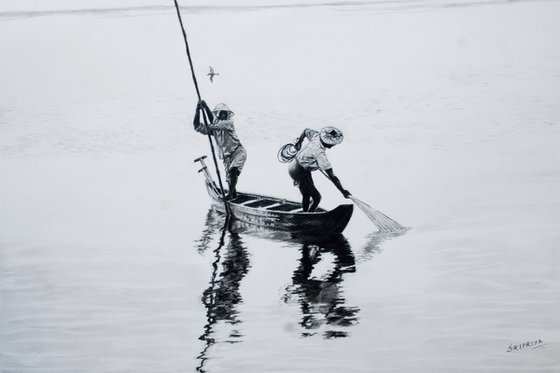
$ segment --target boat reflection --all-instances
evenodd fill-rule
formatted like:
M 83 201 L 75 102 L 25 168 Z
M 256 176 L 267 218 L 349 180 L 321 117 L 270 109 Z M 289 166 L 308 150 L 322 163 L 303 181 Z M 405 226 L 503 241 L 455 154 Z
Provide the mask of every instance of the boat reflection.
M 356 272 L 356 260 L 348 240 L 341 234 L 320 237 L 296 235 L 292 233 L 265 228 L 235 220 L 226 220 L 223 214 L 216 212 L 211 208 L 208 212 L 202 236 L 196 243 L 197 249 L 201 255 L 213 250 L 212 273 L 208 288 L 203 292 L 202 301 L 206 309 L 206 323 L 203 334 L 198 338 L 206 343 L 198 358 L 200 363 L 197 371 L 204 372 L 204 366 L 208 358 L 208 351 L 213 344 L 220 342 L 232 343 L 241 342 L 243 335 L 240 325 L 241 321 L 237 308 L 242 302 L 240 284 L 251 266 L 247 249 L 242 238 L 247 237 L 262 239 L 299 249 L 300 253 L 297 266 L 292 272 L 290 285 L 286 286 L 282 299 L 285 304 L 296 304 L 301 312 L 301 318 L 297 321 L 301 328 L 300 335 L 304 337 L 318 335 L 324 338 L 332 338 L 349 337 L 349 328 L 359 322 L 359 307 L 348 303 L 344 296 L 343 281 L 347 275 Z M 372 234 L 359 252 L 358 261 L 367 260 L 380 251 L 379 246 L 386 239 L 396 235 L 386 235 Z M 218 321 L 230 326 L 225 337 L 217 338 L 215 328 Z M 221 328 L 220 336 L 224 335 Z

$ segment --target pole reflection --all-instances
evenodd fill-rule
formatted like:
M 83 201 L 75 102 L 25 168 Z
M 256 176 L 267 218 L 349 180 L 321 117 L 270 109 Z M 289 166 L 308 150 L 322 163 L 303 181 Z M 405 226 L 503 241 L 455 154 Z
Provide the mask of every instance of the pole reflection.
M 246 236 L 283 243 L 300 251 L 300 256 L 291 277 L 291 282 L 285 289 L 282 299 L 285 304 L 295 304 L 300 308 L 301 318 L 297 321 L 301 328 L 300 335 L 306 337 L 317 335 L 327 339 L 349 337 L 351 328 L 359 323 L 360 307 L 348 303 L 345 297 L 343 283 L 345 277 L 356 272 L 356 260 L 349 241 L 341 234 L 322 237 L 296 236 L 288 232 L 277 231 L 241 222 L 234 219 L 226 219 L 211 208 L 208 212 L 201 238 L 195 242 L 198 253 L 203 254 L 212 249 L 213 258 L 211 279 L 207 288 L 203 291 L 202 302 L 206 309 L 206 323 L 199 339 L 204 342 L 204 347 L 198 357 L 199 363 L 196 371 L 205 372 L 205 365 L 209 358 L 209 349 L 218 342 L 235 343 L 242 341 L 241 319 L 237 308 L 243 301 L 240 291 L 240 284 L 251 266 L 248 251 L 241 237 Z M 368 236 L 365 244 L 358 253 L 358 261 L 369 260 L 380 251 L 380 244 L 386 239 L 395 237 L 401 234 L 379 234 L 375 233 Z M 225 337 L 221 337 L 223 332 L 220 327 L 220 338 L 216 337 L 216 327 L 219 322 L 229 326 Z
M 217 245 L 213 251 L 214 257 L 212 264 L 212 273 L 208 288 L 203 291 L 202 302 L 206 308 L 206 322 L 203 333 L 199 339 L 205 342 L 203 350 L 198 356 L 199 364 L 196 370 L 200 372 L 205 372 L 204 366 L 208 359 L 208 349 L 218 341 L 214 336 L 216 324 L 221 321 L 232 326 L 224 342 L 236 343 L 241 341 L 242 334 L 237 326 L 241 321 L 238 316 L 237 305 L 242 302 L 242 297 L 239 289 L 241 281 L 248 271 L 250 266 L 248 253 L 238 233 L 232 227 L 230 219 L 226 219 L 221 228 Z M 206 221 L 206 226 L 201 239 L 197 241 L 199 253 L 204 253 L 210 246 L 217 232 L 219 221 L 211 210 L 209 211 Z

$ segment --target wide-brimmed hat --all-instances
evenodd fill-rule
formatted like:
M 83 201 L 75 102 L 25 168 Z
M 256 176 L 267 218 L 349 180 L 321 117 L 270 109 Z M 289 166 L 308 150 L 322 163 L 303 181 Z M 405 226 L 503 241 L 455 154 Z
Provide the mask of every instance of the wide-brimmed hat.
M 334 127 L 327 126 L 327 127 L 322 128 L 320 132 L 320 137 L 321 139 L 325 144 L 333 146 L 339 144 L 343 141 L 343 136 L 342 132 L 338 129 Z
M 290 143 L 288 143 L 281 147 L 277 155 L 278 160 L 283 163 L 286 163 L 291 161 L 296 155 L 298 151 L 294 144 Z
M 224 103 L 220 103 L 218 104 L 217 104 L 213 111 L 214 114 L 216 114 L 221 111 L 225 111 L 228 112 L 228 117 L 230 117 L 234 115 L 234 112 Z

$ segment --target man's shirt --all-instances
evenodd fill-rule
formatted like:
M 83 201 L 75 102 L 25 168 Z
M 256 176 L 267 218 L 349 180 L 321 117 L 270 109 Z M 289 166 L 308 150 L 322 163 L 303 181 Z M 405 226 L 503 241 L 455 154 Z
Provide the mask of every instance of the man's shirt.
M 236 149 L 241 145 L 240 141 L 236 133 L 232 120 L 221 120 L 216 118 L 213 123 L 208 125 L 208 129 L 215 139 L 220 151 L 220 158 L 231 156 Z M 202 123 L 196 130 L 201 133 L 207 134 L 205 126 Z
M 324 171 L 332 167 L 326 155 L 325 151 L 326 149 L 321 142 L 319 132 L 311 129 L 306 129 L 305 135 L 309 141 L 296 155 L 297 162 L 305 169 L 309 171 L 320 169 Z

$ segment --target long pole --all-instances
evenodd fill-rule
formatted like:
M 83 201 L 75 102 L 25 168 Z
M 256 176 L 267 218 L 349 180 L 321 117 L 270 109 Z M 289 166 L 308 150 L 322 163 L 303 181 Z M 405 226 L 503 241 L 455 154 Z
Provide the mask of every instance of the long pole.
M 206 114 L 203 109 L 203 120 L 206 130 L 207 135 L 209 142 L 214 163 L 222 197 L 225 205 L 226 215 L 229 215 L 230 211 L 229 206 L 227 203 L 219 169 L 218 163 L 216 157 L 214 148 L 210 133 L 208 129 L 208 120 Z M 200 102 L 201 97 L 193 65 L 189 47 L 185 30 L 182 20 L 177 0 L 174 0 L 176 10 L 182 33 L 186 49 L 186 53 L 188 58 L 189 64 L 198 99 Z

